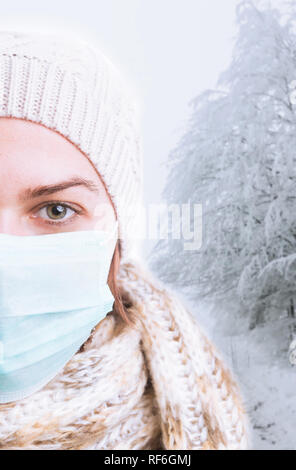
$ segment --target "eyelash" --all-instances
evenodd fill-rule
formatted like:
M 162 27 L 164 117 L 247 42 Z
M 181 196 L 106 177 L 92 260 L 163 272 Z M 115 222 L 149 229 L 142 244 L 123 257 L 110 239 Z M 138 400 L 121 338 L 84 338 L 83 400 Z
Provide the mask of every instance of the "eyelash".
M 50 207 L 50 206 L 59 205 L 65 208 L 72 210 L 75 214 L 67 218 L 63 221 L 63 219 L 61 219 L 57 221 L 51 220 L 47 220 L 43 218 L 42 217 L 42 222 L 51 225 L 59 226 L 64 224 L 71 223 L 75 217 L 83 212 L 83 210 L 82 209 L 78 209 L 67 203 L 59 201 L 50 201 L 34 210 L 34 214 L 38 213 L 43 209 Z M 38 217 L 35 215 L 33 215 L 33 217 Z

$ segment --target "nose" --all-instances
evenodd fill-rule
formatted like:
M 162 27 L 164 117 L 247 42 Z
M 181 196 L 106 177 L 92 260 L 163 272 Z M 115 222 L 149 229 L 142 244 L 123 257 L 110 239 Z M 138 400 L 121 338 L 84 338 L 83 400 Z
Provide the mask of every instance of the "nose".
M 24 232 L 24 227 L 22 227 L 21 219 L 17 212 L 12 208 L 0 208 L 0 233 L 8 234 L 13 235 L 26 235 L 25 230 Z

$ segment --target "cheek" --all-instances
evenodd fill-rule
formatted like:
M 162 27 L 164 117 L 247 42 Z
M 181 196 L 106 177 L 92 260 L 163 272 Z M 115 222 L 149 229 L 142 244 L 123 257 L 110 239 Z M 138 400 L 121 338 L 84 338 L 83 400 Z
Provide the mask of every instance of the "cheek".
M 115 209 L 111 200 L 103 184 L 100 179 L 99 188 L 99 193 L 96 197 L 92 198 L 91 205 L 91 209 L 89 212 L 92 225 L 93 229 L 101 230 L 105 230 L 109 231 L 113 228 L 117 218 Z
M 115 213 L 113 207 L 109 201 L 105 201 L 103 202 L 98 202 L 95 206 L 93 210 L 90 218 L 93 229 L 102 230 L 111 230 L 114 225 L 116 218 Z

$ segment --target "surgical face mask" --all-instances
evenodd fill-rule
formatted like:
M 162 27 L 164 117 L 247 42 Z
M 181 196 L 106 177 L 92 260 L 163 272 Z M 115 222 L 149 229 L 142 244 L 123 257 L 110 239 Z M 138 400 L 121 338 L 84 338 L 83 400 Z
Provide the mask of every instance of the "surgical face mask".
M 117 222 L 113 232 L 97 231 L 82 231 L 32 236 L 19 236 L 0 234 L 0 404 L 22 399 L 39 390 L 57 375 L 88 338 L 92 330 L 112 309 L 114 298 L 107 284 L 107 279 L 117 238 Z

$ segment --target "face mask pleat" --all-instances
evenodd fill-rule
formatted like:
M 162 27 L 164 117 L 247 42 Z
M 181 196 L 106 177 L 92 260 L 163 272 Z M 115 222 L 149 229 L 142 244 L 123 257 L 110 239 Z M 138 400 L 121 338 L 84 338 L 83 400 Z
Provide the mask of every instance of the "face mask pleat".
M 67 312 L 63 314 L 47 314 L 38 319 L 39 324 L 37 329 L 35 328 L 36 316 L 28 317 L 17 325 L 18 318 L 11 318 L 7 319 L 8 325 L 4 328 L 0 327 L 0 341 L 4 341 L 6 350 L 2 353 L 5 360 L 5 370 L 7 370 L 10 363 L 15 367 L 20 367 L 21 362 L 28 364 L 31 359 L 32 363 L 38 353 L 42 357 L 42 350 L 46 352 L 61 345 L 70 344 L 74 340 L 81 338 L 81 345 L 86 334 L 87 338 L 92 328 L 97 325 L 108 308 L 110 304 L 105 303 L 104 307 L 100 310 L 96 307 L 92 309 L 84 309 L 77 312 Z M 4 370 L 0 363 L 0 373 Z M 113 296 L 109 301 L 113 304 Z M 22 340 L 20 344 L 19 340 L 20 336 Z
M 22 367 L 8 373 L 0 373 L 0 401 L 3 403 L 8 402 L 13 400 L 13 394 L 17 393 L 20 399 L 26 396 L 29 389 L 34 388 L 34 390 L 38 390 L 38 383 L 41 386 L 53 379 L 63 368 L 70 359 L 80 348 L 81 344 L 79 340 L 54 353 L 34 362 L 28 366 Z M 40 374 L 40 370 L 42 370 L 42 375 Z

